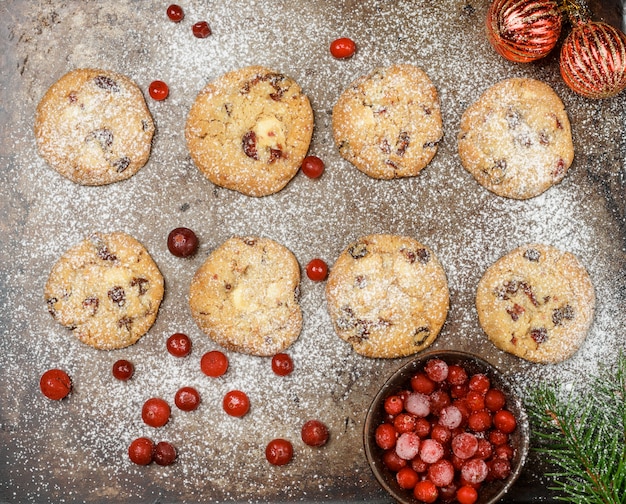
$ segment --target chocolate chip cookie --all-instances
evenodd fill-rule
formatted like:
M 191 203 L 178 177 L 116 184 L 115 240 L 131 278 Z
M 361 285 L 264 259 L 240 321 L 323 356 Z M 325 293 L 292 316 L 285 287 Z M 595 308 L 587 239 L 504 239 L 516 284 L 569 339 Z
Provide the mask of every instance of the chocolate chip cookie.
M 341 155 L 364 173 L 376 179 L 390 179 L 417 175 L 435 156 L 443 131 L 438 95 L 435 87 L 425 72 L 416 66 L 403 64 L 373 70 L 370 74 L 361 77 L 354 82 L 342 93 L 333 109 L 332 123 L 334 139 Z
M 188 148 L 194 162 L 209 180 L 219 186 L 235 190 L 250 196 L 264 196 L 278 192 L 295 176 L 309 148 L 314 122 L 312 110 L 308 99 L 296 82 L 288 76 L 260 66 L 252 66 L 226 73 L 207 85 L 198 95 L 188 115 L 185 132 Z
M 49 165 L 66 178 L 83 185 L 104 185 L 129 178 L 145 165 L 150 155 L 155 127 L 141 90 L 127 77 L 114 72 L 97 69 L 77 69 L 66 74 L 48 89 L 37 107 L 34 129 L 39 153 Z
M 64 253 L 51 270 L 44 293 L 49 312 L 58 322 L 72 330 L 73 334 L 85 343 L 99 349 L 118 349 L 131 345 L 147 332 L 154 322 L 164 293 L 164 281 L 159 269 L 142 244 L 132 237 L 122 232 L 104 233 L 96 232 Z
M 593 285 L 587 271 L 574 255 L 547 245 L 532 244 L 519 247 L 501 258 L 488 268 L 478 284 L 476 304 L 480 324 L 491 341 L 501 349 L 530 361 L 544 363 L 551 363 L 566 360 L 574 354 L 585 340 L 593 318 L 595 306 L 595 297 Z
M 197 324 L 212 340 L 228 349 L 244 353 L 261 356 L 275 355 L 288 347 L 299 337 L 302 326 L 302 315 L 298 300 L 299 294 L 300 268 L 295 256 L 284 246 L 268 238 L 254 237 L 232 237 L 214 250 L 195 274 L 190 287 L 189 303 L 192 315 Z
M 445 321 L 449 306 L 449 294 L 445 272 L 433 251 L 412 238 L 393 235 L 369 235 L 358 239 L 344 250 L 331 269 L 326 286 L 326 296 L 328 308 L 335 330 L 339 337 L 351 344 L 356 352 L 367 357 L 394 358 L 414 354 L 431 345 L 438 335 Z
M 483 186 L 497 195 L 515 199 L 527 199 L 539 195 L 564 178 L 574 158 L 574 150 L 569 119 L 563 104 L 551 87 L 540 81 L 527 78 L 511 78 L 493 85 L 463 113 L 458 136 L 458 149 L 463 167 Z

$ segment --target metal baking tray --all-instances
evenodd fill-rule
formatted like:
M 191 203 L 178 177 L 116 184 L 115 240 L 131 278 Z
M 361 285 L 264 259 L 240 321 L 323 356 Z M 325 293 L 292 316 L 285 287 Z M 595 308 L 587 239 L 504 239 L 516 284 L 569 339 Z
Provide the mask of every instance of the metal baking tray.
M 626 181 L 626 96 L 596 102 L 578 97 L 561 82 L 556 52 L 540 62 L 525 65 L 506 62 L 491 49 L 484 34 L 486 1 L 360 0 L 293 2 L 285 0 L 180 1 L 187 17 L 175 24 L 165 16 L 166 3 L 139 1 L 4 1 L 0 3 L 0 160 L 1 164 L 0 277 L 0 502 L 224 502 L 267 501 L 390 502 L 368 469 L 362 446 L 362 428 L 367 407 L 381 383 L 406 359 L 380 360 L 359 357 L 334 334 L 326 309 L 322 284 L 301 280 L 304 331 L 289 350 L 297 369 L 284 379 L 271 373 L 268 359 L 230 353 L 231 369 L 222 379 L 211 380 L 200 373 L 198 361 L 203 352 L 216 347 L 194 325 L 187 306 L 188 285 L 195 271 L 214 248 L 233 235 L 263 235 L 277 240 L 293 251 L 302 266 L 315 256 L 332 263 L 351 240 L 368 233 L 395 233 L 413 236 L 433 249 L 447 270 L 452 305 L 446 324 L 432 348 L 473 351 L 494 364 L 521 386 L 558 378 L 575 386 L 602 363 L 615 361 L 626 327 L 625 185 Z M 326 161 L 326 173 L 316 181 L 299 174 L 279 194 L 256 199 L 213 186 L 191 162 L 182 136 L 186 115 L 199 89 L 228 70 L 259 63 L 294 77 L 309 96 L 316 116 L 311 152 Z M 129 180 L 104 187 L 80 187 L 58 176 L 37 154 L 33 132 L 34 109 L 48 87 L 63 74 L 76 67 L 100 67 L 127 74 L 145 91 L 156 78 L 169 83 L 170 97 L 161 103 L 146 98 L 158 128 L 148 165 Z M 575 253 L 590 271 L 598 298 L 596 318 L 584 347 L 570 360 L 550 367 L 529 363 L 494 349 L 479 328 L 473 302 L 476 285 L 483 271 L 500 256 L 522 243 L 542 241 Z M 562 183 L 536 198 L 522 202 L 500 198 L 482 189 L 460 165 L 455 146 L 461 113 L 491 84 L 513 75 L 539 78 L 552 86 L 565 103 L 573 128 L 576 160 Z M 93 231 L 125 230 L 145 244 L 166 278 L 166 293 L 155 325 L 136 345 L 124 350 L 101 352 L 81 344 L 47 314 L 42 290 L 52 265 L 64 251 Z M 434 161 L 416 178 L 389 181 L 372 180 L 341 159 L 331 137 L 331 110 L 341 91 L 362 73 L 394 63 L 413 63 L 426 70 L 440 93 L 445 133 Z M 161 396 L 171 401 L 176 390 L 185 384 L 198 387 L 204 400 L 193 413 L 174 412 L 170 422 L 158 431 L 142 424 L 140 407 L 149 396 Z M 170 467 L 135 467 L 125 453 L 131 439 L 142 435 L 176 444 L 180 456 Z M 503 502 L 526 503 L 553 498 L 542 462 L 532 455 L 521 477 Z M 46 401 L 37 388 L 41 373 L 52 366 L 67 369 L 74 381 L 74 392 L 62 402 Z M 202 244 L 192 259 L 177 259 L 166 250 L 167 232 L 180 225 L 195 229 Z M 232 387 L 247 391 L 253 403 L 249 415 L 241 419 L 227 418 L 221 409 L 221 396 Z M 314 417 L 328 424 L 332 440 L 322 449 L 310 449 L 298 439 L 301 424 Z M 264 459 L 265 444 L 274 437 L 287 437 L 295 444 L 295 458 L 288 466 L 272 467 Z M 191 356 L 178 360 L 165 352 L 165 339 L 174 332 L 187 332 L 195 343 Z M 359 48 L 350 60 L 333 60 L 328 49 L 331 40 L 351 36 Z M 137 371 L 131 382 L 116 382 L 109 373 L 113 362 L 121 357 L 134 361 Z M 594 2 L 596 17 L 621 25 L 621 2 Z M 204 40 L 192 37 L 191 24 L 208 20 L 213 34 Z

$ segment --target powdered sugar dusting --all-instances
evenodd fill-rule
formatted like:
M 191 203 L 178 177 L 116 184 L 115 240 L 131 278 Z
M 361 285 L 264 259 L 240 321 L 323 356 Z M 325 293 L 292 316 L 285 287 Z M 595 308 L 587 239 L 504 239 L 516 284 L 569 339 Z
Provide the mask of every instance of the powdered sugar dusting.
M 324 284 L 301 280 L 302 334 L 289 350 L 296 367 L 292 375 L 280 378 L 271 372 L 269 359 L 229 353 L 231 366 L 224 378 L 210 379 L 199 372 L 199 356 L 215 346 L 195 327 L 186 301 L 192 275 L 214 248 L 233 235 L 264 235 L 288 247 L 303 267 L 314 256 L 332 264 L 347 244 L 368 233 L 393 233 L 411 236 L 433 250 L 446 270 L 451 296 L 449 317 L 433 347 L 473 351 L 495 364 L 523 386 L 556 377 L 575 384 L 623 349 L 625 264 L 620 175 L 626 168 L 624 130 L 626 104 L 622 97 L 592 102 L 573 95 L 559 79 L 556 56 L 528 66 L 508 63 L 492 52 L 483 33 L 486 7 L 479 2 L 373 1 L 319 1 L 189 2 L 182 5 L 187 17 L 179 24 L 167 20 L 164 5 L 147 2 L 26 2 L 14 0 L 0 4 L 0 39 L 6 49 L 0 61 L 5 86 L 0 91 L 0 145 L 3 223 L 0 255 L 3 265 L 0 300 L 3 350 L 0 363 L 0 500 L 15 502 L 152 502 L 156 500 L 197 502 L 297 500 L 301 501 L 385 499 L 365 462 L 361 437 L 365 410 L 381 383 L 405 361 L 361 358 L 334 334 L 324 298 Z M 310 152 L 326 161 L 326 174 L 314 181 L 299 174 L 280 192 L 267 198 L 253 198 L 212 186 L 190 160 L 184 140 L 185 117 L 199 90 L 218 75 L 248 65 L 263 65 L 294 78 L 309 97 L 316 117 Z M 133 178 L 104 187 L 81 187 L 61 177 L 38 156 L 33 133 L 34 108 L 50 85 L 69 70 L 80 67 L 109 69 L 127 75 L 145 92 L 155 78 L 167 82 L 171 95 L 163 102 L 147 101 L 157 127 L 150 160 Z M 571 359 L 557 365 L 535 365 L 496 350 L 480 331 L 473 302 L 478 279 L 491 263 L 520 244 L 544 242 L 574 253 L 591 273 L 598 301 L 595 320 L 585 346 Z M 576 158 L 563 182 L 527 202 L 507 200 L 482 189 L 460 165 L 455 143 L 461 114 L 489 86 L 506 77 L 535 77 L 549 84 L 563 100 L 572 125 Z M 83 345 L 47 314 L 42 291 L 51 267 L 65 250 L 95 231 L 117 231 L 130 233 L 148 249 L 165 278 L 166 293 L 154 327 L 136 345 L 122 351 L 102 352 Z M 342 160 L 332 140 L 331 109 L 346 85 L 374 68 L 398 63 L 414 63 L 427 73 L 439 92 L 445 134 L 435 158 L 416 178 L 376 182 Z M 176 465 L 139 467 L 129 463 L 126 452 L 130 440 L 143 435 L 172 442 L 180 452 Z M 46 401 L 38 390 L 39 375 L 51 366 L 67 369 L 74 381 L 74 392 L 63 402 Z M 180 225 L 191 228 L 200 236 L 200 252 L 191 259 L 175 258 L 166 249 L 167 232 Z M 152 395 L 166 398 L 174 408 L 170 422 L 161 429 L 148 428 L 140 419 L 141 404 Z M 296 454 L 291 464 L 279 468 L 268 466 L 263 455 L 266 443 L 278 436 L 292 440 Z M 301 424 L 314 416 L 327 424 L 332 437 L 321 450 L 305 446 L 298 437 Z M 251 397 L 251 412 L 242 419 L 228 417 L 220 408 L 223 394 L 238 387 Z M 198 411 L 182 413 L 173 406 L 174 393 L 182 386 L 196 386 L 203 399 Z M 186 332 L 195 344 L 191 356 L 178 360 L 165 351 L 165 341 L 172 332 Z M 353 37 L 359 49 L 350 60 L 334 60 L 327 51 L 331 40 L 341 36 Z M 120 357 L 132 360 L 137 370 L 130 382 L 118 382 L 111 377 L 111 364 Z M 207 19 L 214 34 L 203 40 L 192 37 L 191 24 Z M 513 490 L 523 497 L 523 486 Z

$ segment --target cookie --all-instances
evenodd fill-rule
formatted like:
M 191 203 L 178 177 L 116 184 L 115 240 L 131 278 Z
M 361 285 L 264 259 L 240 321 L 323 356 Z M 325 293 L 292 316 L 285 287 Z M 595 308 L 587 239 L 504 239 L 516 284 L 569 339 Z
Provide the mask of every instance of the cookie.
M 67 73 L 48 89 L 37 107 L 34 130 L 39 153 L 47 163 L 63 176 L 79 184 L 92 186 L 109 184 L 129 178 L 145 165 L 150 154 L 155 127 L 141 90 L 127 77 L 114 72 L 97 69 L 79 69 Z
M 298 300 L 299 294 L 300 268 L 295 256 L 284 246 L 270 239 L 258 237 L 232 237 L 214 250 L 195 274 L 190 287 L 189 302 L 192 315 L 199 328 L 218 344 L 228 349 L 257 356 L 270 356 L 285 350 L 298 338 L 302 327 L 302 315 Z
M 584 342 L 593 319 L 595 304 L 595 296 L 592 282 L 584 267 L 574 255 L 547 245 L 532 244 L 520 247 L 505 255 L 488 268 L 478 284 L 476 304 L 480 324 L 490 340 L 500 349 L 530 361 L 542 363 L 553 363 L 565 360 L 572 356 Z
M 390 235 L 371 235 L 360 238 L 343 251 L 331 269 L 326 286 L 327 305 L 336 332 L 340 338 L 351 344 L 356 352 L 367 357 L 388 358 L 402 357 L 419 352 L 433 343 L 438 335 L 445 321 L 449 306 L 449 293 L 444 269 L 432 250 L 410 237 Z
M 49 312 L 62 325 L 68 327 L 79 340 L 98 349 L 119 349 L 133 344 L 147 332 L 154 322 L 164 293 L 164 281 L 159 269 L 142 244 L 128 234 L 116 232 L 106 234 L 96 232 L 80 243 L 66 251 L 53 267 L 46 284 L 44 293 Z
M 361 171 L 376 179 L 388 179 L 415 176 L 429 163 L 436 153 L 438 145 L 443 135 L 442 121 L 437 91 L 426 73 L 416 66 L 402 64 L 373 70 L 370 74 L 361 77 L 354 82 L 342 93 L 333 109 L 332 124 L 334 139 L 341 155 Z
M 462 115 L 458 137 L 458 151 L 463 166 L 483 187 L 500 196 L 516 199 L 526 199 L 535 197 L 563 179 L 572 163 L 574 154 L 570 123 L 563 103 L 550 86 L 537 80 L 526 78 L 512 78 L 500 82 L 491 87 L 473 104 Z
M 198 95 L 188 115 L 185 132 L 188 147 L 192 160 L 205 176 L 214 184 L 252 196 L 264 196 L 278 192 L 295 176 L 308 150 L 312 135 L 314 120 L 309 100 L 295 81 L 289 77 L 261 66 L 252 66 L 226 73 L 207 85 Z

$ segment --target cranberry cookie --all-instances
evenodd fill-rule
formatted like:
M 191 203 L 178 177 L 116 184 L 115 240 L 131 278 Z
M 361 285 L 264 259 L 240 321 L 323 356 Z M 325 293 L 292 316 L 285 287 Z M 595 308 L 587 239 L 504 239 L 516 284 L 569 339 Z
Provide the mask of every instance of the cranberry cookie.
M 159 269 L 145 248 L 134 238 L 122 232 L 114 232 L 108 234 L 96 233 L 65 252 L 52 269 L 45 287 L 45 299 L 50 313 L 58 322 L 72 330 L 81 341 L 98 349 L 118 349 L 131 345 L 147 332 L 154 322 L 164 293 L 164 281 Z
M 550 363 L 566 360 L 576 352 L 585 339 L 593 318 L 595 306 L 594 288 L 586 270 L 574 255 L 546 245 L 532 244 L 517 248 L 494 263 L 484 274 L 478 285 L 476 303 L 480 325 L 493 343 L 503 350 L 533 362 Z
M 295 176 L 309 148 L 314 123 L 313 114 L 308 98 L 293 79 L 261 66 L 252 66 L 227 73 L 207 85 L 198 95 L 189 113 L 185 131 L 188 148 L 194 162 L 209 180 L 219 186 L 235 190 L 250 196 L 265 196 L 279 191 Z
M 408 64 L 377 69 L 353 82 L 341 95 L 333 109 L 332 124 L 335 142 L 341 155 L 363 172 L 376 179 L 390 179 L 417 175 L 433 158 L 443 134 L 441 114 L 437 91 L 426 73 L 419 68 Z
M 287 248 L 270 239 L 257 237 L 232 237 L 214 250 L 196 273 L 191 283 L 189 301 L 192 315 L 198 326 L 215 342 L 231 350 L 261 356 L 273 355 L 289 347 L 299 336 L 302 326 L 302 313 L 298 302 L 300 275 L 299 265 L 295 257 Z
M 141 90 L 128 78 L 114 72 L 95 69 L 79 69 L 67 73 L 49 88 L 37 107 L 34 130 L 39 151 L 44 160 L 64 177 L 82 185 L 104 185 L 129 178 L 145 165 L 150 154 L 155 127 Z
M 339 257 L 331 269 L 326 286 L 326 296 L 329 312 L 338 336 L 352 345 L 356 352 L 367 357 L 394 358 L 414 354 L 431 345 L 438 335 L 445 321 L 449 306 L 449 294 L 445 272 L 433 251 L 412 238 L 392 235 L 369 235 L 359 239 L 348 247 Z
M 548 85 L 537 80 L 526 78 L 512 78 L 499 82 L 490 88 L 472 105 L 462 115 L 458 137 L 458 151 L 464 168 L 483 186 L 497 195 L 515 199 L 526 199 L 535 197 L 563 179 L 574 158 L 574 151 L 569 120 L 562 101 Z

